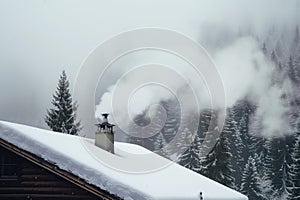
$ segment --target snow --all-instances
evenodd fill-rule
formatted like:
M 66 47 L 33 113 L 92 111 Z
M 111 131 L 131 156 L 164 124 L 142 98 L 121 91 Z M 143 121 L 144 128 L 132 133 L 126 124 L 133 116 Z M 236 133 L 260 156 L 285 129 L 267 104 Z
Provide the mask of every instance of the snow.
M 200 200 L 200 192 L 202 192 L 204 200 L 247 200 L 247 197 L 237 192 L 168 160 L 140 146 L 131 144 L 115 142 L 115 155 L 109 153 L 99 148 L 94 145 L 94 140 L 45 130 L 13 123 L 0 121 L 0 138 L 22 149 L 32 153 L 81 178 L 87 182 L 127 200 L 137 199 L 138 200 L 150 200 L 154 199 L 161 200 Z

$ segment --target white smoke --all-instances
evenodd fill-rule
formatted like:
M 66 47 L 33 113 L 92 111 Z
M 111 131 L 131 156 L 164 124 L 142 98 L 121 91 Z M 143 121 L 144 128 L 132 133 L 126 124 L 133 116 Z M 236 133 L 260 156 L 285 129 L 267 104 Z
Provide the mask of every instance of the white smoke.
M 288 115 L 290 108 L 283 97 L 286 93 L 290 91 L 290 86 L 287 78 L 282 85 L 277 85 L 272 82 L 275 73 L 284 73 L 277 70 L 273 63 L 268 60 L 263 53 L 258 43 L 251 37 L 237 39 L 233 44 L 228 46 L 217 52 L 214 57 L 221 75 L 223 79 L 226 92 L 226 98 L 228 107 L 232 106 L 239 100 L 246 98 L 257 107 L 252 123 L 255 127 L 260 129 L 260 133 L 264 136 L 270 136 L 286 134 L 288 133 L 290 129 Z
M 241 37 L 213 52 L 212 57 L 223 81 L 225 90 L 227 107 L 231 107 L 239 100 L 247 98 L 252 103 L 257 106 L 257 109 L 252 123 L 259 127 L 262 134 L 266 136 L 275 135 L 286 133 L 289 128 L 288 118 L 286 116 L 290 109 L 282 98 L 287 90 L 289 90 L 288 84 L 276 85 L 272 84 L 272 78 L 275 73 L 279 73 L 273 64 L 266 58 L 261 49 L 260 45 L 253 37 Z M 139 114 L 148 109 L 151 105 L 156 104 L 163 100 L 174 97 L 169 91 L 156 87 L 143 87 L 141 90 L 135 93 L 129 103 L 130 110 L 132 116 Z M 210 105 L 211 100 L 206 90 L 203 80 L 196 80 L 200 77 L 195 77 L 191 71 L 186 70 L 186 65 L 184 69 L 173 64 L 172 67 L 181 73 L 187 78 L 197 93 L 200 100 L 201 108 L 205 108 Z M 95 116 L 99 117 L 102 112 L 112 112 L 111 104 L 112 100 L 112 94 L 114 86 L 111 86 L 107 92 L 103 95 L 100 102 L 97 106 Z M 177 88 L 184 88 L 184 83 L 179 82 L 173 84 L 177 84 Z M 131 85 L 131 80 L 126 80 L 124 84 Z M 129 115 L 124 114 L 124 119 Z M 119 114 L 122 113 L 121 107 Z
M 250 36 L 245 38 L 240 38 L 235 41 L 231 44 L 216 52 L 213 57 L 219 71 L 223 80 L 226 96 L 227 106 L 229 107 L 239 100 L 251 94 L 260 94 L 262 90 L 264 90 L 269 87 L 273 66 L 269 64 L 266 60 L 257 43 Z
M 137 115 L 142 113 L 150 107 L 154 105 L 159 105 L 160 101 L 167 100 L 172 97 L 172 94 L 168 91 L 158 86 L 153 85 L 149 85 L 142 88 L 138 90 L 134 91 L 131 97 L 128 101 L 128 104 L 130 113 L 124 113 L 124 108 L 120 107 L 114 107 L 114 114 L 116 114 L 122 119 L 128 123 L 128 126 L 132 122 L 131 120 Z M 96 107 L 95 116 L 97 119 L 101 119 L 101 113 L 112 113 L 113 109 L 112 108 L 112 103 L 113 93 L 116 86 L 113 85 L 109 87 L 108 91 L 103 94 L 99 103 Z M 131 81 L 126 80 L 121 83 L 126 87 L 131 87 Z M 110 122 L 115 123 L 113 116 L 110 116 Z M 128 120 L 128 114 L 132 118 Z
M 117 83 L 121 79 L 116 79 L 114 84 L 110 86 L 106 92 L 102 96 L 99 103 L 96 107 L 95 118 L 101 118 L 101 113 L 107 112 L 116 114 L 125 121 L 132 122 L 132 120 L 127 118 L 129 116 L 133 117 L 144 112 L 153 106 L 157 106 L 161 101 L 165 101 L 176 97 L 176 93 L 180 92 L 182 94 L 187 95 L 185 88 L 190 84 L 196 92 L 196 96 L 190 98 L 198 98 L 200 106 L 204 108 L 210 105 L 209 93 L 205 85 L 204 81 L 196 71 L 185 61 L 178 57 L 162 51 L 150 50 L 145 50 L 141 52 L 136 52 L 126 58 L 122 58 L 111 67 L 112 68 L 116 67 L 120 76 L 129 72 L 138 66 L 148 63 L 158 63 L 170 69 L 166 70 L 176 74 L 186 79 L 185 82 L 175 81 L 171 73 L 161 72 L 163 71 L 150 73 L 146 70 L 141 72 L 138 77 L 122 78 L 121 83 L 122 87 L 126 90 L 129 88 L 135 88 L 131 94 L 130 99 L 123 99 L 119 101 L 128 101 L 128 109 L 130 113 L 124 113 L 124 108 L 119 105 L 114 105 L 114 112 L 112 112 L 112 100 L 115 87 Z M 154 80 L 153 84 L 139 85 L 135 85 L 135 80 L 140 79 L 150 79 Z M 165 87 L 154 81 L 159 76 L 164 76 L 169 85 L 165 85 Z M 196 108 L 187 105 L 187 110 L 193 110 Z M 114 122 L 113 116 L 111 116 L 111 121 Z M 173 87 L 173 90 L 169 89 Z M 134 61 L 127 61 L 132 60 Z

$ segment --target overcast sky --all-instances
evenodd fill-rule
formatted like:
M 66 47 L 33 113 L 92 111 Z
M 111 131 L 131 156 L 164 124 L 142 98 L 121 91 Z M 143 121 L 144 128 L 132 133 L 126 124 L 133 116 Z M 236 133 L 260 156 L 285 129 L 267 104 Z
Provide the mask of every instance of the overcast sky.
M 294 22 L 299 16 L 296 10 L 300 8 L 296 0 L 283 1 L 275 0 L 256 0 L 252 1 L 238 0 L 221 1 L 213 0 L 191 0 L 187 1 L 175 0 L 128 0 L 124 1 L 84 0 L 0 0 L 0 7 L 0 120 L 5 120 L 33 125 L 41 127 L 45 127 L 43 120 L 47 108 L 51 106 L 51 96 L 55 90 L 58 78 L 64 68 L 72 84 L 80 67 L 91 51 L 108 38 L 121 32 L 142 27 L 160 27 L 174 30 L 189 36 L 195 40 L 205 42 L 201 34 L 206 33 L 205 27 L 213 27 L 211 34 L 222 31 L 222 27 L 229 29 L 236 29 L 246 24 L 255 28 L 257 34 L 264 34 L 266 24 L 276 23 L 281 26 Z

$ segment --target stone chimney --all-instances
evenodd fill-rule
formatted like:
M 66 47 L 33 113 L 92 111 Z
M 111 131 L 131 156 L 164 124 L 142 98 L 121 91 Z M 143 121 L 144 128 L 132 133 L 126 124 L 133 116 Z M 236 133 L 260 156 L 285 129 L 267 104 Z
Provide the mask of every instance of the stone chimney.
M 114 153 L 114 136 L 113 127 L 114 125 L 109 123 L 108 120 L 108 113 L 104 113 L 102 114 L 103 118 L 102 123 L 97 124 L 95 125 L 99 128 L 98 129 L 95 135 L 95 145 L 109 152 Z

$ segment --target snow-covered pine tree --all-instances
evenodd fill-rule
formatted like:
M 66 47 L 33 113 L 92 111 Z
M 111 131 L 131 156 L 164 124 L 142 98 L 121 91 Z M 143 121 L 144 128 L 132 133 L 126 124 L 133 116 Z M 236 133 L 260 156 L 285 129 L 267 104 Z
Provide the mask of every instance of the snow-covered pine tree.
M 297 49 L 299 48 L 300 44 L 300 39 L 299 28 L 300 27 L 296 26 L 294 37 L 292 40 L 291 48 L 290 51 L 290 55 L 293 57 L 295 57 L 297 53 Z
M 189 147 L 190 142 L 191 144 L 192 137 L 192 133 L 188 130 L 190 129 L 186 128 L 181 132 L 178 132 L 177 134 L 177 138 L 175 142 L 175 148 L 174 148 L 177 153 L 181 153 L 181 154 L 186 151 Z
M 299 29 L 297 25 L 296 30 L 295 36 L 294 38 L 291 47 L 291 54 L 289 58 L 288 64 L 289 70 L 289 74 L 290 78 L 294 83 L 299 84 L 300 84 L 300 40 Z
M 295 69 L 297 76 L 298 74 L 298 84 L 300 81 L 300 45 L 299 43 L 297 50 L 296 49 L 296 54 L 294 58 L 293 63 L 294 71 Z
M 255 137 L 251 137 L 251 135 L 249 135 L 249 127 L 251 115 L 252 115 L 255 109 L 254 107 L 249 101 L 245 100 L 239 100 L 231 109 L 231 117 L 233 122 L 236 123 L 236 141 L 241 141 L 236 144 L 239 149 L 237 153 L 235 154 L 238 156 L 239 162 L 238 166 L 236 170 L 238 170 L 236 174 L 241 171 L 246 163 L 246 160 L 247 162 L 249 156 L 257 152 L 253 149 L 257 145 L 252 145 L 257 143 L 257 138 Z M 241 178 L 241 174 L 236 175 L 236 180 L 237 186 L 240 185 Z M 238 168 L 242 168 L 240 171 Z
M 264 173 L 263 169 L 262 172 L 259 172 L 259 169 L 257 169 L 260 179 L 260 186 L 262 193 L 262 194 L 265 198 L 269 200 L 270 199 L 274 199 L 274 197 L 272 187 L 272 183 Z
M 78 135 L 81 128 L 80 122 L 76 122 L 76 114 L 77 104 L 73 102 L 72 103 L 72 98 L 69 89 L 69 82 L 66 75 L 65 71 L 63 71 L 61 76 L 60 77 L 56 92 L 53 96 L 53 98 L 52 103 L 54 107 L 49 110 L 47 110 L 47 114 L 45 118 L 45 123 L 49 126 L 51 130 L 68 134 L 74 135 Z
M 297 83 L 296 84 L 300 82 L 300 74 L 299 76 L 298 71 L 295 63 L 294 62 L 293 58 L 290 55 L 288 63 L 288 73 L 289 77 L 293 83 Z
M 171 155 L 168 154 L 170 154 L 166 148 L 166 146 L 167 144 L 163 134 L 160 131 L 158 134 L 154 136 L 154 140 L 153 145 L 154 150 L 153 151 L 166 158 L 170 158 Z
M 153 144 L 154 146 L 154 151 L 158 151 L 164 147 L 166 146 L 166 140 L 165 140 L 163 135 L 160 131 L 155 137 Z
M 283 195 L 287 192 L 288 174 L 290 161 L 289 156 L 290 158 L 290 153 L 291 145 L 292 145 L 287 138 L 283 137 L 279 138 L 271 138 L 266 141 L 267 154 L 265 158 L 265 164 L 264 162 L 266 177 L 271 181 L 272 185 L 273 194 L 277 197 L 281 197 Z
M 274 197 L 274 192 L 272 183 L 272 179 L 270 178 L 272 171 L 271 173 L 272 163 L 272 158 L 270 153 L 272 146 L 272 138 L 266 138 L 264 141 L 262 155 L 259 159 L 258 162 L 260 162 L 262 166 L 261 165 L 261 169 L 257 168 L 262 180 L 261 181 L 261 186 L 264 196 L 268 198 L 266 199 L 270 199 Z
M 294 170 L 293 169 L 293 165 L 294 161 L 292 157 L 293 153 L 295 149 L 295 144 L 296 142 L 298 134 L 299 136 L 299 132 L 298 130 L 295 134 L 291 135 L 287 135 L 285 139 L 286 143 L 286 152 L 285 150 L 286 157 L 285 155 L 286 161 L 285 160 L 286 167 L 286 171 L 284 175 L 285 175 L 285 193 L 287 196 L 288 192 L 288 188 L 290 188 L 292 183 L 292 177 L 290 177 L 290 171 Z
M 237 123 L 234 117 L 234 113 L 232 109 L 228 109 L 227 114 L 228 112 L 228 116 L 226 122 L 226 126 L 225 126 L 223 131 L 228 137 L 230 144 L 230 148 L 232 156 L 232 166 L 234 171 L 233 174 L 235 178 L 235 185 L 238 189 L 241 183 L 241 171 L 243 170 L 245 163 L 244 157 L 245 151 L 245 145 L 242 140 L 241 137 L 240 131 L 238 130 Z
M 224 133 L 223 132 L 220 136 L 217 140 L 218 140 L 216 144 L 210 153 L 204 158 L 202 158 L 201 163 L 201 174 L 202 174 L 220 183 L 232 188 L 235 188 L 235 179 L 233 176 L 232 160 L 231 162 L 232 155 L 230 149 L 230 145 L 227 137 L 226 130 L 224 135 Z
M 203 140 L 205 136 L 207 131 L 208 131 L 208 129 L 210 125 L 211 120 L 214 120 L 211 118 L 215 117 L 213 115 L 213 111 L 210 109 L 205 109 L 207 110 L 203 110 L 200 114 L 198 129 L 198 134 Z
M 234 121 L 237 122 L 237 127 L 243 142 L 245 143 L 243 144 L 248 144 L 249 127 L 250 121 L 250 116 L 253 114 L 254 110 L 254 106 L 250 104 L 251 103 L 246 100 L 242 100 L 238 102 L 237 102 L 232 109 Z M 249 154 L 245 154 L 244 157 L 247 158 L 251 154 L 247 153 Z
M 203 111 L 200 116 L 200 120 L 198 128 L 198 133 L 197 133 L 201 143 L 200 150 L 200 155 L 201 159 L 207 155 L 212 149 L 214 146 L 216 142 L 216 138 L 218 137 L 220 131 L 217 125 L 217 115 L 215 111 L 211 109 L 205 111 Z
M 256 163 L 257 155 L 253 156 L 255 157 L 249 156 L 247 164 L 246 163 L 245 168 L 242 176 L 241 191 L 244 194 L 250 199 L 248 200 L 268 200 L 264 197 L 260 182 L 261 181 L 256 167 Z
M 288 200 L 300 200 L 300 135 L 299 135 L 296 141 L 296 142 L 293 153 L 292 154 L 292 161 L 291 167 L 289 171 L 289 175 L 291 183 L 291 184 L 288 188 Z
M 197 134 L 200 139 L 201 147 L 200 147 L 203 151 L 206 147 L 207 149 L 212 142 L 213 144 L 214 135 L 213 131 L 217 126 L 216 116 L 215 112 L 211 109 L 203 109 L 205 110 L 201 111 L 198 125 Z
M 254 134 L 260 134 L 258 133 L 254 133 L 250 132 L 247 136 L 247 147 L 248 151 L 250 154 L 251 155 L 257 154 L 259 158 L 256 162 L 257 167 L 258 171 L 262 172 L 263 165 L 264 159 L 264 140 L 266 140 L 262 137 L 255 136 Z
M 200 164 L 199 149 L 201 144 L 200 143 L 200 138 L 197 136 L 199 135 L 195 135 L 194 139 L 186 151 L 180 156 L 179 161 L 180 165 L 181 165 L 196 172 L 199 172 L 200 170 Z
M 176 99 L 172 99 L 161 101 L 160 104 L 161 105 L 165 108 L 167 114 L 167 118 L 165 123 L 164 126 L 161 131 L 167 143 L 168 143 L 175 138 L 173 137 L 175 137 L 181 122 L 180 119 L 181 114 L 180 113 L 180 105 L 177 99 L 175 98 Z
M 289 48 L 287 45 L 288 41 L 287 43 L 287 37 L 286 39 L 285 34 L 283 34 L 278 38 L 274 51 L 275 49 L 278 60 L 278 63 L 279 69 L 283 69 L 279 67 L 281 66 L 279 66 L 281 62 L 285 62 L 287 60 L 288 56 L 288 52 L 289 52 L 288 48 Z
M 237 123 L 237 128 L 240 133 L 240 136 L 242 140 L 246 150 L 243 152 L 243 157 L 246 161 L 250 155 L 258 154 L 259 157 L 262 158 L 263 146 L 264 138 L 258 136 L 256 136 L 260 134 L 259 130 L 260 129 L 255 126 L 255 123 L 252 123 L 252 129 L 250 129 L 250 120 L 254 121 L 258 121 L 257 120 L 253 120 L 254 118 L 253 113 L 254 115 L 256 107 L 246 100 L 240 102 L 233 107 L 234 119 Z M 260 169 L 261 164 L 260 162 L 259 162 L 260 163 L 256 163 Z M 246 164 L 245 161 L 244 164 Z

